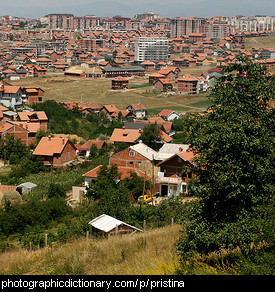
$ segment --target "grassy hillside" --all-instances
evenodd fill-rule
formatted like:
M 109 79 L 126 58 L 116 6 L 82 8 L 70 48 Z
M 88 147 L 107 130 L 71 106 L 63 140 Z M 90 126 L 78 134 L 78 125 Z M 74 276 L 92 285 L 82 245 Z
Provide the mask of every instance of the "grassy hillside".
M 246 37 L 245 40 L 245 48 L 248 49 L 254 48 L 271 47 L 275 47 L 275 40 L 274 36 L 264 36 L 260 37 Z
M 100 106 L 107 104 L 115 104 L 120 109 L 125 109 L 129 104 L 141 102 L 147 109 L 162 108 L 174 108 L 176 105 L 180 112 L 197 111 L 206 108 L 205 103 L 207 99 L 206 95 L 192 95 L 187 96 L 179 94 L 163 94 L 153 92 L 153 86 L 140 87 L 127 89 L 128 90 L 111 90 L 111 79 L 89 79 L 81 78 L 73 79 L 61 77 L 48 77 L 46 78 L 27 78 L 12 82 L 13 85 L 21 86 L 22 87 L 35 85 L 41 87 L 45 92 L 44 100 L 52 99 L 58 102 L 75 101 L 95 102 Z M 129 87 L 135 86 L 137 84 L 147 84 L 149 79 L 145 77 L 143 78 L 133 78 L 129 80 Z
M 178 265 L 178 261 L 172 251 L 174 243 L 177 239 L 179 235 L 180 226 L 176 224 L 142 233 L 131 235 L 115 236 L 108 239 L 79 239 L 60 246 L 56 245 L 51 248 L 48 247 L 30 252 L 24 249 L 0 254 L 0 274 L 9 275 L 75 275 L 79 274 L 84 275 L 138 275 L 142 274 L 149 275 L 155 275 L 174 274 Z

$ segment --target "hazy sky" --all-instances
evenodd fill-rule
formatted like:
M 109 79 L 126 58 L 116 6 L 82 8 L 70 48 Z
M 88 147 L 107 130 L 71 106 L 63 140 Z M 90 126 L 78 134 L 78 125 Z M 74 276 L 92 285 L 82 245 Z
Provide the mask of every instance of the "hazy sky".
M 275 16 L 275 0 L 153 0 L 149 1 L 143 0 L 68 0 L 0 0 L 0 15 L 8 15 L 35 18 L 38 18 L 50 13 L 71 13 L 77 16 L 92 15 L 110 17 L 116 15 L 120 15 L 128 17 L 132 17 L 136 14 L 151 11 L 159 13 L 161 17 L 190 17 L 194 16 L 203 17 L 210 17 L 216 15 L 232 16 L 237 15 L 253 16 L 257 14 L 261 14 Z

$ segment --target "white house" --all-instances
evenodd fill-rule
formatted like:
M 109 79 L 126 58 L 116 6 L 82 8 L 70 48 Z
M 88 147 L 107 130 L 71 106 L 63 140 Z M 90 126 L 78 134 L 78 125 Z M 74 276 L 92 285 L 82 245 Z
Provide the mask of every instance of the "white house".
M 180 116 L 177 112 L 170 109 L 165 109 L 163 110 L 157 115 L 163 118 L 168 121 L 171 121 L 180 117 Z
M 140 103 L 136 103 L 138 104 L 132 104 L 128 106 L 127 106 L 126 110 L 130 111 L 132 115 L 133 114 L 136 118 L 141 118 L 145 117 L 146 113 L 146 108 Z

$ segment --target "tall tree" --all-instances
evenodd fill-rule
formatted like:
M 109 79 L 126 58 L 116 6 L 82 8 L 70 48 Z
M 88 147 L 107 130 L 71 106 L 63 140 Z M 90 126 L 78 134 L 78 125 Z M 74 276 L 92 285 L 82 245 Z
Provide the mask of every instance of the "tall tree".
M 149 147 L 155 150 L 157 150 L 162 146 L 161 137 L 161 131 L 157 124 L 148 124 L 150 125 L 146 126 L 140 136 L 140 138 L 144 144 L 145 144 Z
M 207 253 L 218 249 L 238 246 L 242 248 L 246 247 L 253 241 L 261 242 L 266 236 L 260 226 L 252 225 L 252 218 L 260 218 L 263 206 L 270 206 L 274 200 L 274 108 L 269 108 L 269 103 L 275 95 L 275 77 L 268 75 L 264 67 L 246 58 L 238 57 L 238 62 L 228 66 L 224 69 L 225 76 L 220 78 L 210 94 L 211 105 L 207 116 L 196 115 L 190 120 L 191 144 L 191 149 L 200 156 L 195 160 L 200 170 L 193 188 L 194 195 L 201 199 L 192 210 L 186 229 L 178 244 L 179 253 L 188 254 L 191 250 L 201 253 Z M 247 232 L 244 235 L 244 228 Z

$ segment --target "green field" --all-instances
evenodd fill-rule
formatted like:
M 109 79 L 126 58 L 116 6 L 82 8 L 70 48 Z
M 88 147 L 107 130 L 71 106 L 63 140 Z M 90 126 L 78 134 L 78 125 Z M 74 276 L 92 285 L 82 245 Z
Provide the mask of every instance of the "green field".
M 171 94 L 155 93 L 153 90 L 153 86 L 149 86 L 117 91 L 111 90 L 111 79 L 86 79 L 82 78 L 76 79 L 72 79 L 61 77 L 31 78 L 27 78 L 11 82 L 14 85 L 23 87 L 26 86 L 40 86 L 45 92 L 44 100 L 54 99 L 58 102 L 75 101 L 95 102 L 100 106 L 107 104 L 114 104 L 121 110 L 126 108 L 129 104 L 141 102 L 147 109 L 155 111 L 153 109 L 161 110 L 165 108 L 171 108 L 181 112 L 194 111 L 200 111 L 206 108 L 208 103 L 206 96 L 202 94 L 189 96 L 177 94 Z M 129 87 L 134 86 L 137 84 L 144 84 L 148 83 L 148 77 L 142 78 L 129 79 Z

